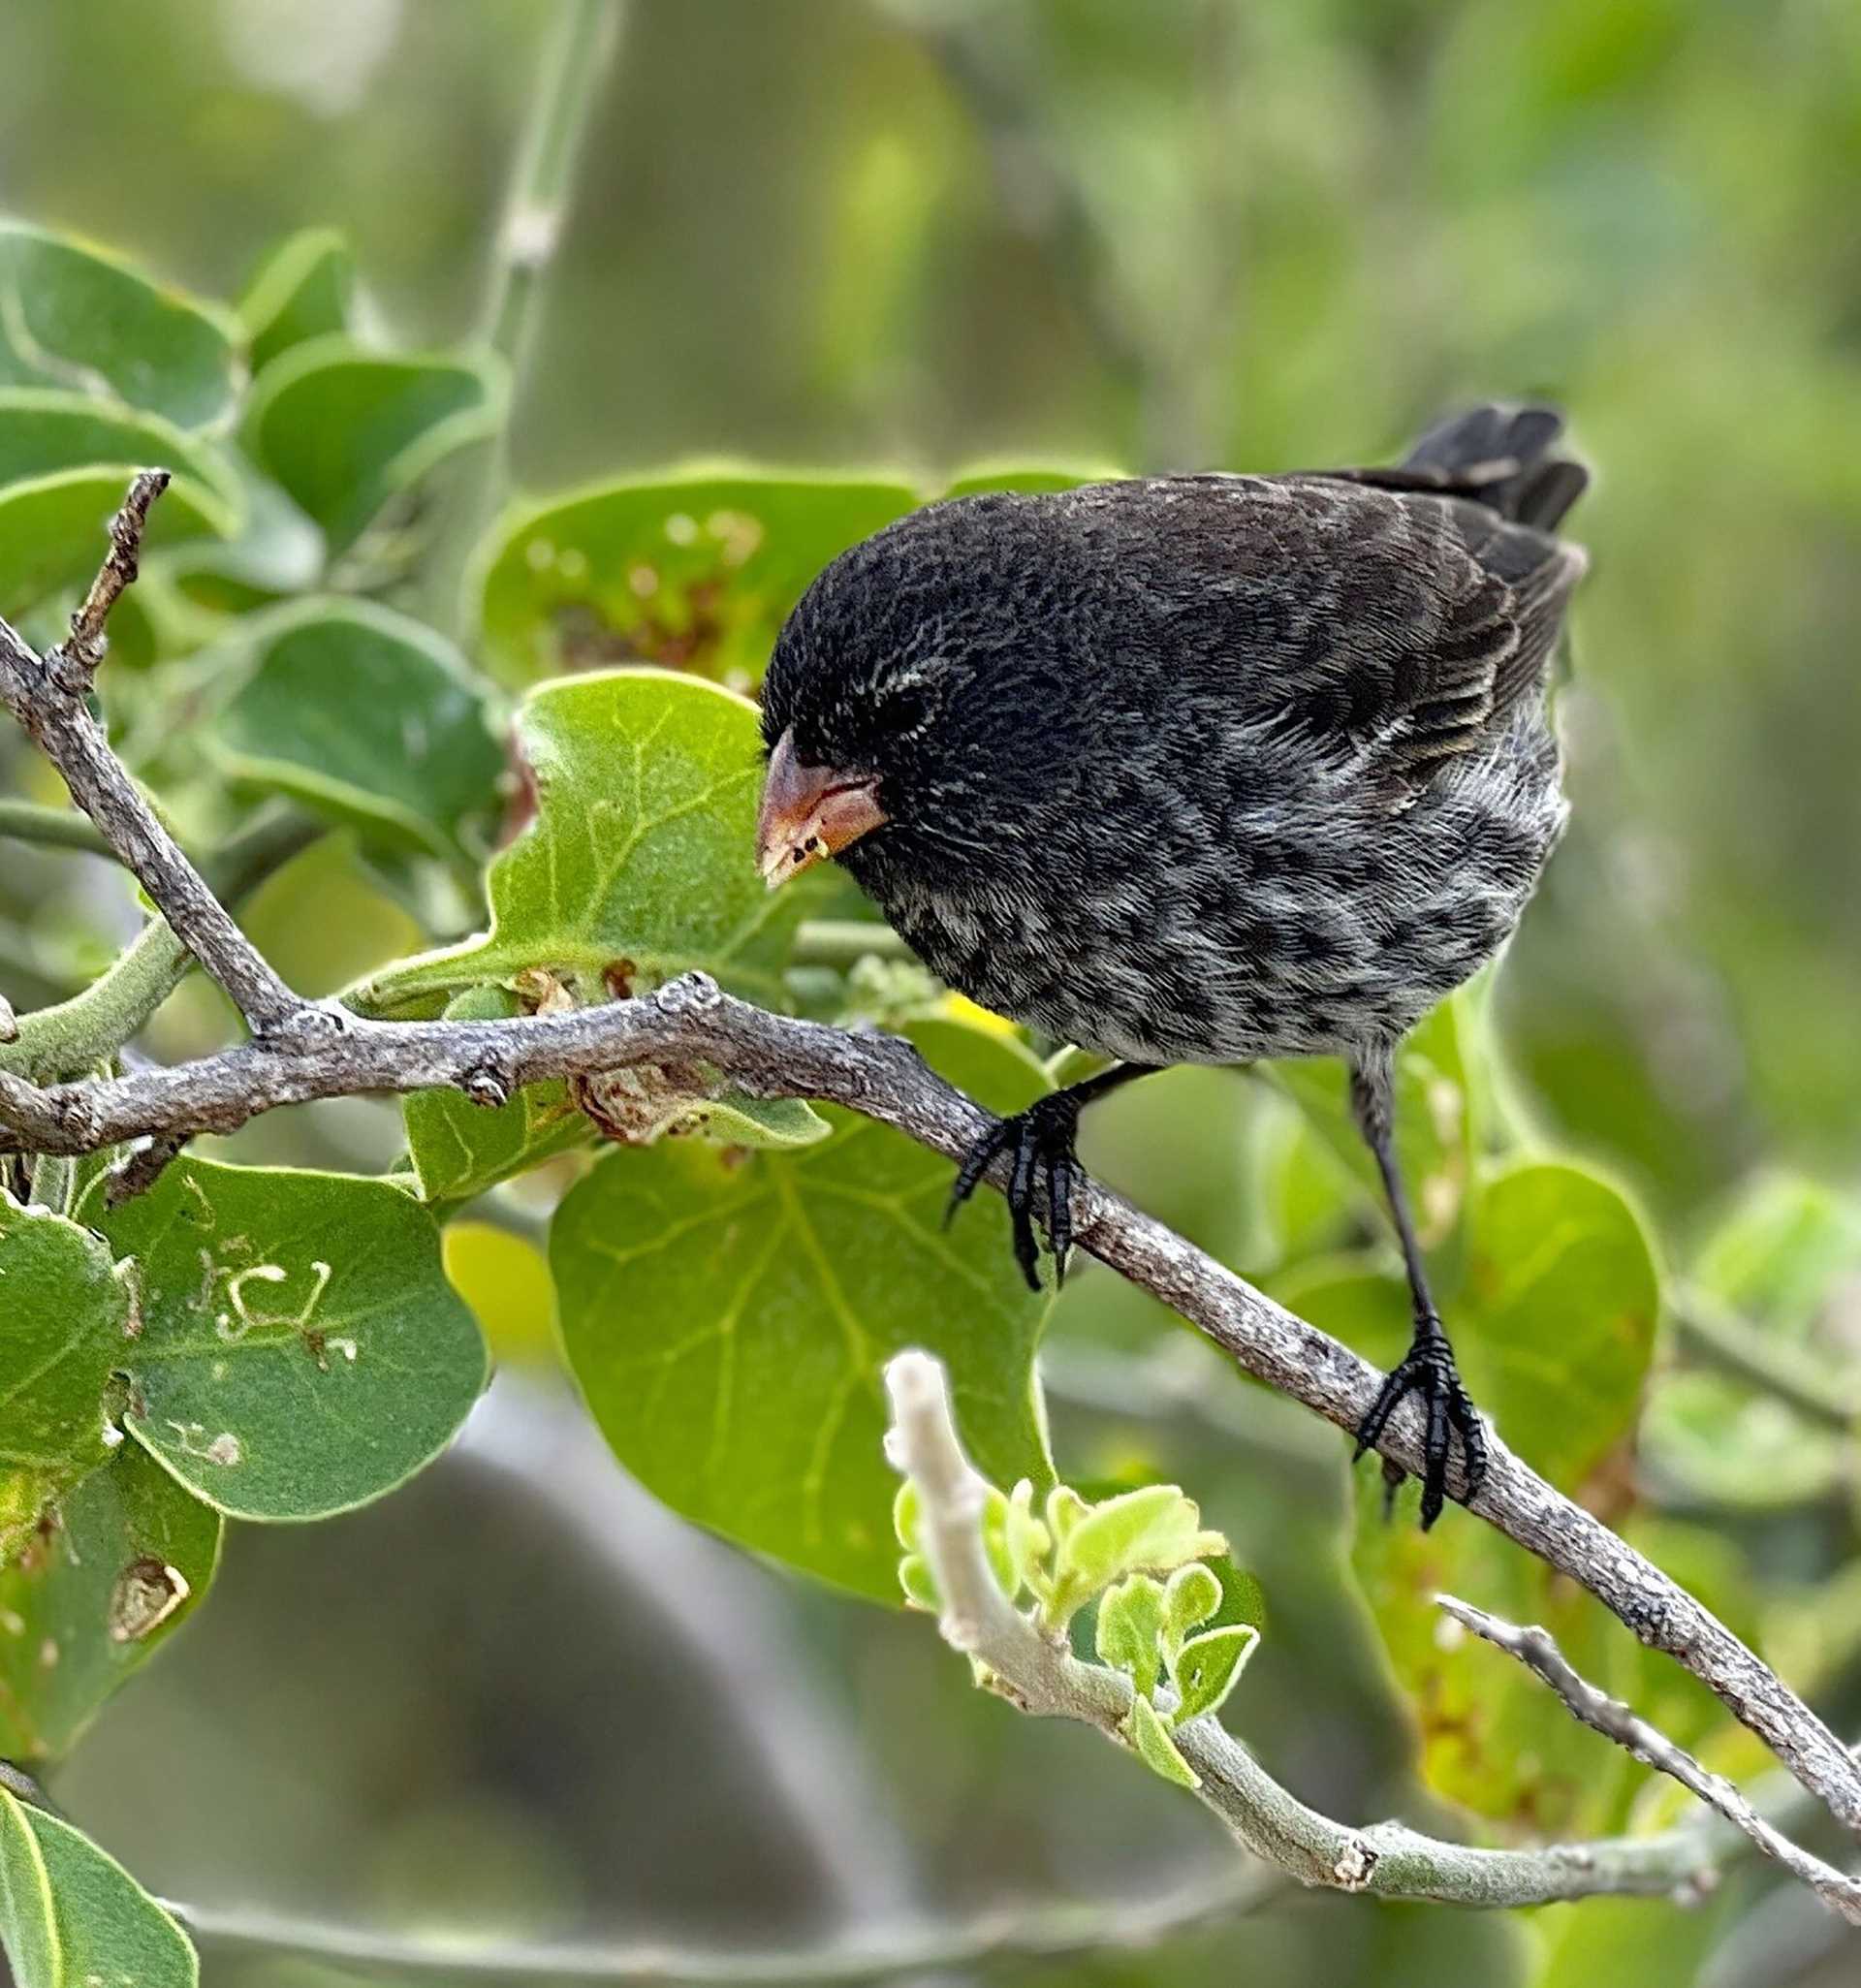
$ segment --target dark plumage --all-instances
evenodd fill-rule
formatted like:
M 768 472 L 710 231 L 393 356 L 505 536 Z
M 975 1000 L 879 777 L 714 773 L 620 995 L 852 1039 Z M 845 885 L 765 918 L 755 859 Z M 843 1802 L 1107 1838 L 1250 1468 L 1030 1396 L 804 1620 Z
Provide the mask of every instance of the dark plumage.
M 1041 495 L 983 495 L 929 506 L 849 551 L 818 577 L 783 628 L 765 682 L 764 736 L 774 752 L 761 841 L 772 882 L 822 854 L 836 853 L 931 969 L 977 1002 L 1135 1067 L 1335 1053 L 1350 1059 L 1358 1120 L 1382 1161 L 1417 1303 L 1417 1345 L 1363 1432 L 1372 1441 L 1402 1392 L 1421 1391 L 1431 1407 L 1424 1520 L 1439 1509 L 1450 1425 L 1477 1480 L 1481 1439 L 1435 1317 L 1389 1151 L 1389 1071 L 1401 1035 L 1494 954 L 1514 928 L 1562 825 L 1558 751 L 1543 710 L 1546 668 L 1585 556 L 1551 534 L 1586 481 L 1580 467 L 1550 456 L 1561 424 L 1550 410 L 1483 407 L 1440 426 L 1395 470 L 1139 479 Z M 1127 1070 L 1056 1096 L 995 1131 L 959 1177 L 965 1194 L 997 1150 L 1014 1148 L 1018 1252 L 1031 1278 L 1036 1258 L 1028 1210 L 1039 1184 L 1055 1251 L 1064 1258 L 1077 1108 Z

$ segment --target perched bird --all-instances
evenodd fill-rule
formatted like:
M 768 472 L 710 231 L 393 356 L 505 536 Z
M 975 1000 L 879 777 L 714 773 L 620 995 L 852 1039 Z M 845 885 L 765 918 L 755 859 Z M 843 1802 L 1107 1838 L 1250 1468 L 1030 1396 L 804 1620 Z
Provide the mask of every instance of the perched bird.
M 1426 1405 L 1425 1528 L 1442 1509 L 1451 1435 L 1460 1436 L 1469 1498 L 1486 1467 L 1482 1434 L 1434 1302 L 1392 1145 L 1392 1057 L 1406 1029 L 1494 955 L 1515 927 L 1564 822 L 1558 749 L 1545 711 L 1547 669 L 1585 554 L 1554 534 L 1588 479 L 1555 451 L 1562 421 L 1552 409 L 1480 406 L 1440 424 L 1397 467 L 1270 476 L 1201 475 L 1107 482 L 1051 494 L 984 494 L 930 505 L 849 550 L 816 578 L 781 630 L 765 681 L 762 725 L 769 757 L 756 853 L 772 887 L 827 856 L 841 862 L 933 972 L 981 1005 L 1120 1062 L 992 1127 L 958 1171 L 952 1212 L 1005 1150 L 1017 1260 L 1037 1287 L 1036 1205 L 1060 1271 L 1069 1246 L 1078 1114 L 1090 1099 L 1158 1066 L 1327 1054 L 1348 1059 L 1353 1115 L 1380 1168 L 1413 1296 L 1414 1341 L 1358 1431 L 1360 1456 L 1410 1392 Z

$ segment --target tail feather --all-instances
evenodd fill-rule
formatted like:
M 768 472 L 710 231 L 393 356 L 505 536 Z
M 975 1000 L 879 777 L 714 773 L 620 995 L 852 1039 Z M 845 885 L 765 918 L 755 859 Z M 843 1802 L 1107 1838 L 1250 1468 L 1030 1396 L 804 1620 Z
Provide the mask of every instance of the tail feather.
M 1562 416 L 1554 408 L 1485 403 L 1450 416 L 1427 430 L 1407 456 L 1399 472 L 1414 476 L 1417 482 L 1485 503 L 1508 520 L 1550 534 L 1588 486 L 1588 472 L 1575 460 L 1550 454 L 1564 429 Z

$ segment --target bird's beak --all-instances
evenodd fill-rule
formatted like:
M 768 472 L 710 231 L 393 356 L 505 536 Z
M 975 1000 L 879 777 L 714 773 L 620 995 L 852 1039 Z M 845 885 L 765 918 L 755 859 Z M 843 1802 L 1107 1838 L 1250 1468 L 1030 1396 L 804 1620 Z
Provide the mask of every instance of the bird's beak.
M 758 820 L 756 855 L 758 868 L 772 890 L 815 863 L 836 854 L 887 820 L 877 801 L 877 777 L 848 775 L 832 768 L 804 765 L 798 758 L 791 732 L 784 732 L 773 749 L 768 769 Z

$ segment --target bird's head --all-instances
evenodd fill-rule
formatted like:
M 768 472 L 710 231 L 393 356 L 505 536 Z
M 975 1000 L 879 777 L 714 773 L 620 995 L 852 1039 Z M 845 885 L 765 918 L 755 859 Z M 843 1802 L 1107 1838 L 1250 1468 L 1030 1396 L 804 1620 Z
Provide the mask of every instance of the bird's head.
M 867 889 L 910 870 L 939 874 L 991 859 L 1016 833 L 1024 800 L 1053 797 L 1053 764 L 1069 750 L 1069 722 L 1042 665 L 1047 645 L 1038 623 L 1019 625 L 1013 598 L 977 570 L 1002 549 L 989 512 L 972 501 L 932 506 L 842 554 L 809 588 L 777 638 L 764 685 L 762 726 L 769 760 L 757 833 L 757 863 L 772 889 L 828 857 L 841 857 Z

